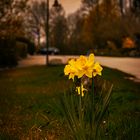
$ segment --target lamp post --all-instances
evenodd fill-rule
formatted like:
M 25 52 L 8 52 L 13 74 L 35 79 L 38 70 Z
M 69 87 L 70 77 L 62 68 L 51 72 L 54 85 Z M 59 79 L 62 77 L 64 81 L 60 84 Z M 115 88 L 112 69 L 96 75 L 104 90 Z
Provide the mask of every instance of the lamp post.
M 46 41 L 46 51 L 47 49 L 46 56 L 46 65 L 49 65 L 49 55 L 48 51 L 49 47 L 49 14 L 50 16 L 49 9 L 49 0 L 47 0 L 47 4 L 46 17 L 47 18 L 46 21 L 46 38 L 47 36 Z M 53 6 L 53 7 L 57 7 L 55 8 L 60 7 L 60 3 L 59 5 L 58 0 L 55 0 Z

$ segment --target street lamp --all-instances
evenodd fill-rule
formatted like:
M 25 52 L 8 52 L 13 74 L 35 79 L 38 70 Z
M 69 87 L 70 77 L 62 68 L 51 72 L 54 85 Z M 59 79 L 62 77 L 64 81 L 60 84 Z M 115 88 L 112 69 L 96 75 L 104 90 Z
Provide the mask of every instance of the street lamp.
M 47 0 L 47 4 L 46 17 L 47 18 L 46 25 L 46 30 L 47 28 L 46 34 L 47 38 L 46 39 L 46 50 L 47 48 L 46 57 L 46 65 L 50 64 L 49 63 L 49 55 L 48 51 L 49 47 L 49 14 L 50 16 L 49 9 L 49 0 Z M 60 3 L 59 5 L 58 0 L 55 0 L 53 6 L 53 7 L 58 8 L 56 7 L 60 7 Z

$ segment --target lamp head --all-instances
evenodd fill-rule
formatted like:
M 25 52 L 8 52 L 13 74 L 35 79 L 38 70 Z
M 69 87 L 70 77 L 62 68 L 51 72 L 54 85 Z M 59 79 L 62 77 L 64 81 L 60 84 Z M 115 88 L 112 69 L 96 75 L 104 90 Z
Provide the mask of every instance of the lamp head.
M 53 6 L 54 7 L 60 7 L 60 5 L 58 1 L 59 0 L 55 0 Z

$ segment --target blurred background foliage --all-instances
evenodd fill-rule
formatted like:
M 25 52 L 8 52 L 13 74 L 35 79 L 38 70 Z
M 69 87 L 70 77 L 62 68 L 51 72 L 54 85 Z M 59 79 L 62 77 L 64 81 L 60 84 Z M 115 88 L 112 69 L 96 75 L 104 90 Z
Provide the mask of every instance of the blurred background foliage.
M 14 0 L 3 0 L 5 1 L 0 1 L 0 67 L 5 67 L 9 66 L 11 67 L 17 65 L 19 59 L 26 57 L 28 51 L 31 54 L 33 54 L 34 49 L 33 44 L 34 44 L 32 39 L 28 38 L 28 36 L 26 32 L 25 25 L 24 26 L 25 15 L 29 7 L 27 5 L 28 0 L 22 0 L 18 1 Z M 32 52 L 31 50 L 32 48 Z
M 75 12 L 68 15 L 65 14 L 65 11 L 62 5 L 58 8 L 50 6 L 49 30 L 50 34 L 49 39 L 51 47 L 55 47 L 59 49 L 61 54 L 86 54 L 92 50 L 96 55 L 119 56 L 140 56 L 140 0 L 128 0 L 129 5 L 126 5 L 125 0 L 81 0 L 81 5 L 79 9 Z M 3 61 L 3 59 L 9 60 L 11 56 L 17 62 L 13 62 L 13 66 L 17 63 L 18 59 L 27 56 L 27 53 L 33 54 L 38 53 L 41 47 L 45 47 L 47 35 L 47 17 L 46 15 L 47 5 L 45 1 L 33 1 L 32 3 L 28 0 L 4 0 L 0 2 L 0 42 L 1 56 L 0 60 L 1 66 L 3 65 L 7 66 L 9 62 Z M 126 41 L 124 41 L 128 39 L 131 40 L 131 44 L 128 48 Z M 13 55 L 8 54 L 12 52 L 9 50 L 13 50 Z M 11 40 L 16 43 L 11 44 Z M 6 44 L 2 43 L 6 42 Z

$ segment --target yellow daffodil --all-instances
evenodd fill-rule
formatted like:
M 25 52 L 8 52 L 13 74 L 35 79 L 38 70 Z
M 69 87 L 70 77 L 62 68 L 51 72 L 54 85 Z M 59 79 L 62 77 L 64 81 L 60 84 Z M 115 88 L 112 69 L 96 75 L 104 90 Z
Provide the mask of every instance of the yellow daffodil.
M 100 75 L 101 77 L 101 72 L 103 68 L 102 68 L 98 62 L 97 62 L 94 64 L 93 73 L 94 78 L 96 75 Z
M 65 75 L 69 75 L 69 79 L 73 79 L 74 81 L 74 77 L 77 76 L 79 78 L 83 77 L 84 76 L 88 76 L 86 77 L 92 78 L 92 76 L 101 75 L 102 68 L 99 63 L 95 63 L 94 60 L 94 54 L 90 54 L 89 57 L 84 56 L 82 55 L 77 59 L 72 59 L 67 63 L 69 64 L 65 66 L 64 71 Z
M 77 72 L 77 70 L 75 66 L 77 65 L 75 65 L 76 61 L 73 59 L 71 60 L 70 60 L 68 65 L 65 66 L 64 71 L 65 75 L 69 75 L 69 79 L 73 79 L 74 81 L 74 78 Z
M 76 90 L 79 96 L 80 94 L 83 98 L 84 94 L 84 93 L 86 90 L 83 86 L 83 85 L 82 83 L 80 88 L 80 86 L 76 87 Z
M 84 75 L 85 75 L 90 78 L 92 77 L 92 73 L 94 64 L 94 54 L 90 54 L 90 56 L 88 58 L 84 56 L 80 56 L 80 57 L 81 58 L 77 59 L 77 63 L 78 73 L 77 74 L 78 78 L 80 78 Z

